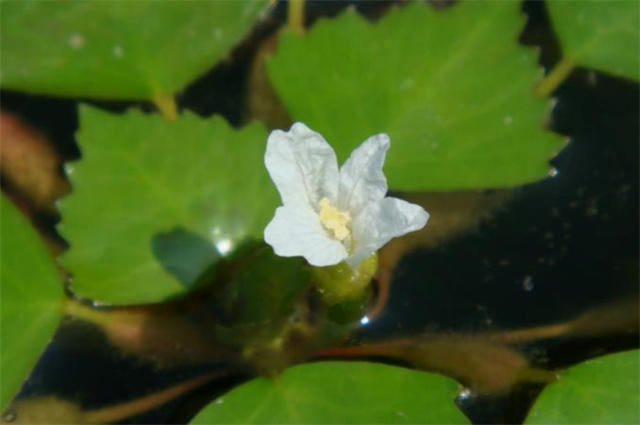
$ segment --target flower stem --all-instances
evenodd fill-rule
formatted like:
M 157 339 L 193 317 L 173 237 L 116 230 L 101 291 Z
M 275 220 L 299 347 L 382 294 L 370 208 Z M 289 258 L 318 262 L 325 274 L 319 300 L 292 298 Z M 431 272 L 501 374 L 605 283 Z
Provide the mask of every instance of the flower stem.
M 297 34 L 302 34 L 305 32 L 304 23 L 304 0 L 288 0 L 288 23 L 289 29 L 293 32 Z
M 346 301 L 352 301 L 361 298 L 365 294 L 371 283 L 373 278 L 377 272 L 378 266 L 378 257 L 376 252 L 362 261 L 358 267 L 354 270 L 347 264 L 343 262 L 333 266 L 321 267 L 315 267 L 312 269 L 316 286 L 322 294 L 324 302 L 329 306 Z
M 534 90 L 534 92 L 537 96 L 546 97 L 550 95 L 569 75 L 575 66 L 575 65 L 569 58 L 564 58 L 554 66 L 551 70 L 537 85 Z

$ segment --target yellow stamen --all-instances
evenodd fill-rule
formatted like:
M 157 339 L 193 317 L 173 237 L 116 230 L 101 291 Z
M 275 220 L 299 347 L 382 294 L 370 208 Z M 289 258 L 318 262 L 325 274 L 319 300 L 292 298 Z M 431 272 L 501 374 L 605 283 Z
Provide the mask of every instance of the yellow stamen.
M 320 209 L 319 217 L 321 222 L 326 229 L 332 232 L 335 239 L 342 241 L 351 235 L 348 226 L 351 220 L 350 214 L 347 212 L 343 212 L 334 207 L 327 198 L 322 198 L 319 203 Z

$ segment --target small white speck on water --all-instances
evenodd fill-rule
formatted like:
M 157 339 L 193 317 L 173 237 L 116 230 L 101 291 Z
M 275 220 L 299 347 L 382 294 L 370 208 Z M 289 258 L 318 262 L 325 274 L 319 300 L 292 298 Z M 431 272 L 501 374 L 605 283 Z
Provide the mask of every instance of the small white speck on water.
M 558 174 L 558 170 L 554 167 L 548 171 L 548 175 L 551 177 L 556 177 Z
M 596 198 L 593 198 L 588 201 L 587 206 L 585 210 L 585 215 L 591 217 L 598 215 L 599 210 L 598 206 L 598 202 Z
M 124 55 L 124 50 L 122 46 L 120 45 L 115 45 L 112 50 L 113 56 L 117 58 L 117 59 L 121 59 Z
M 460 401 L 465 401 L 471 398 L 472 397 L 472 393 L 470 389 L 468 388 L 464 388 L 458 393 L 457 398 Z
M 221 398 L 217 399 L 216 399 L 214 403 L 218 405 L 220 405 L 224 403 L 224 400 Z
M 534 289 L 534 282 L 532 276 L 528 275 L 526 277 L 525 275 L 523 282 L 522 281 L 522 286 L 525 291 L 530 292 Z
M 395 412 L 397 416 L 405 418 L 407 417 L 405 413 L 401 411 L 397 411 Z
M 64 170 L 67 177 L 69 177 L 73 175 L 74 170 L 74 166 L 69 163 L 65 163 L 64 166 Z
M 80 49 L 86 45 L 86 40 L 84 36 L 80 34 L 76 33 L 74 33 L 69 36 L 68 41 L 69 46 L 74 49 Z
M 512 124 L 513 120 L 513 117 L 509 115 L 508 115 L 504 117 L 503 122 L 505 125 L 509 125 Z

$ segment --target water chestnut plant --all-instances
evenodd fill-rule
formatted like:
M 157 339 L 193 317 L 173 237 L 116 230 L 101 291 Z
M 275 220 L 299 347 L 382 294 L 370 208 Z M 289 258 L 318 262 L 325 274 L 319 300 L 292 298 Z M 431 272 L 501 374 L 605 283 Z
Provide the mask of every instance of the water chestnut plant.
M 639 423 L 637 246 L 639 5 L 631 1 L 350 2 L 356 7 L 311 1 L 238 0 L 209 2 L 1 2 L 0 7 L 0 83 L 3 101 L 0 116 L 0 171 L 2 175 L 0 275 L 0 405 L 6 423 L 519 423 Z

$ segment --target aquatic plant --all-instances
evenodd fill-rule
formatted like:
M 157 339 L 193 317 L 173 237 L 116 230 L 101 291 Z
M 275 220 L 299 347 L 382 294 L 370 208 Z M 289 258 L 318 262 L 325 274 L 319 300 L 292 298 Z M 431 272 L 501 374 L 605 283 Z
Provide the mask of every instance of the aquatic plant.
M 304 1 L 289 0 L 286 26 L 276 22 L 284 4 L 245 0 L 212 2 L 3 2 L 0 6 L 0 71 L 3 96 L 52 96 L 69 99 L 78 127 L 74 137 L 80 155 L 59 155 L 51 146 L 62 142 L 32 130 L 27 110 L 25 123 L 2 110 L 2 175 L 0 276 L 1 292 L 1 406 L 6 422 L 106 423 L 127 420 L 213 382 L 221 383 L 192 423 L 469 423 L 457 405 L 472 397 L 504 395 L 524 384 L 547 385 L 527 416 L 526 423 L 638 423 L 638 349 L 601 356 L 576 365 L 544 367 L 522 348 L 533 341 L 556 338 L 595 339 L 608 335 L 638 336 L 637 298 L 569 312 L 553 323 L 519 329 L 442 332 L 425 323 L 420 330 L 367 339 L 361 335 L 385 313 L 393 279 L 416 252 L 472 232 L 486 216 L 504 206 L 519 189 L 558 178 L 550 161 L 567 145 L 561 131 L 549 124 L 554 97 L 578 70 L 587 70 L 591 82 L 601 73 L 636 90 L 640 72 L 639 3 L 546 0 L 545 6 L 562 54 L 542 75 L 537 48 L 519 42 L 527 17 L 516 1 L 393 4 L 371 3 L 368 16 L 352 7 L 308 25 L 304 20 Z M 92 325 L 116 351 L 164 370 L 177 365 L 206 367 L 206 372 L 154 393 L 88 408 L 79 401 L 28 393 L 29 378 L 52 338 L 79 323 Z M 202 75 L 218 81 L 206 97 L 232 99 L 242 113 L 199 110 L 184 99 L 199 89 Z M 611 267 L 632 281 L 637 280 L 637 257 L 620 259 Z M 411 286 L 430 295 L 433 282 L 421 275 Z M 239 61 L 246 64 L 245 72 L 209 75 Z M 535 289 L 534 278 L 527 274 L 521 286 L 527 294 Z M 60 213 L 59 236 L 45 218 Z M 615 193 L 628 200 L 633 189 L 621 187 Z M 231 85 L 234 78 L 242 80 L 243 93 Z M 596 215 L 598 206 L 589 204 L 585 214 Z M 469 255 L 486 249 L 476 244 Z M 515 251 L 531 241 L 517 241 Z

